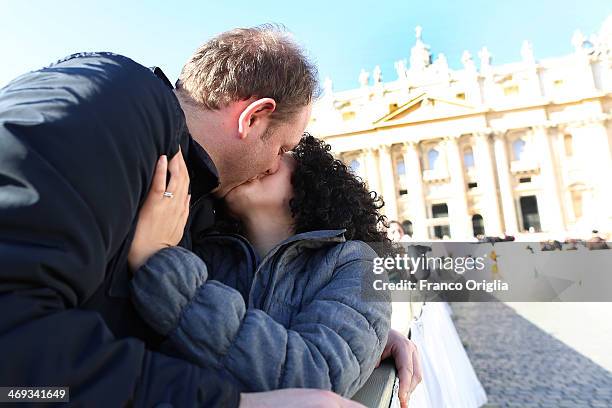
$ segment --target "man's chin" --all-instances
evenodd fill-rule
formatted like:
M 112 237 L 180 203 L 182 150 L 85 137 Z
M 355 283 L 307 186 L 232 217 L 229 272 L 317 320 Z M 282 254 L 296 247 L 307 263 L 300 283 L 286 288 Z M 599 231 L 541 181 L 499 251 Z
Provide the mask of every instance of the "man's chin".
M 227 198 L 229 194 L 230 196 L 239 193 L 245 188 L 252 184 L 257 179 L 250 179 L 246 181 L 228 188 L 223 192 L 223 190 L 220 190 L 220 192 L 218 196 L 218 198 Z

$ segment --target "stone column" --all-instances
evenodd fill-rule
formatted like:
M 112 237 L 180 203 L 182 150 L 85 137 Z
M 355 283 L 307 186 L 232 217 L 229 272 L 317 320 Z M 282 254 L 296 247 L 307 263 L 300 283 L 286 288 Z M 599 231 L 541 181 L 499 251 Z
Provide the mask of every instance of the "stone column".
M 382 210 L 389 220 L 398 220 L 397 199 L 397 195 L 395 179 L 395 175 L 391 153 L 391 145 L 381 145 L 378 150 L 379 154 L 379 162 L 380 176 L 382 187 L 382 195 L 385 205 Z
M 595 174 L 595 178 L 598 184 L 598 200 L 600 207 L 598 214 L 598 225 L 595 227 L 601 230 L 612 231 L 612 192 L 610 186 L 610 176 L 612 173 L 612 148 L 606 124 L 608 120 L 596 120 L 592 125 L 594 137 L 594 142 L 596 154 L 598 155 L 597 159 L 600 163 Z
M 555 160 L 547 128 L 543 126 L 534 126 L 532 131 L 534 137 L 536 153 L 539 158 L 541 185 L 543 192 L 538 198 L 538 209 L 543 231 L 547 231 L 553 233 L 559 233 L 565 230 L 564 222 L 561 204 L 561 197 L 559 191 L 559 184 L 556 172 Z
M 505 136 L 505 132 L 494 132 L 494 143 L 495 161 L 497 169 L 498 181 L 503 212 L 503 216 L 505 233 L 509 235 L 516 235 L 519 231 L 517 219 L 517 215 L 513 190 L 510 174 L 508 157 Z
M 499 203 L 496 183 L 494 175 L 495 172 L 491 152 L 491 147 L 489 141 L 489 133 L 475 133 L 473 139 L 474 143 L 473 145 L 478 181 L 478 187 L 483 193 L 483 201 L 484 206 L 482 215 L 484 219 L 485 230 L 485 234 L 489 236 L 500 236 L 503 234 L 501 222 L 501 213 L 499 209 Z
M 572 129 L 576 142 L 580 144 L 577 148 L 575 153 L 580 154 L 577 158 L 587 171 L 589 180 L 586 182 L 595 187 L 594 208 L 585 210 L 593 214 L 585 214 L 592 224 L 589 228 L 595 228 L 603 231 L 607 230 L 612 232 L 612 192 L 610 178 L 612 171 L 612 146 L 611 146 L 605 119 L 596 119 L 584 123 L 579 127 Z
M 580 52 L 575 55 L 576 60 L 575 65 L 576 74 L 577 78 L 575 80 L 579 81 L 582 85 L 581 89 L 585 94 L 589 94 L 596 90 L 595 78 L 589 54 L 585 52 Z
M 381 194 L 379 179 L 379 172 L 377 163 L 377 159 L 375 155 L 375 149 L 367 148 L 365 151 L 365 170 L 363 174 L 366 180 L 369 189 Z
M 451 179 L 452 198 L 449 207 L 449 213 L 451 232 L 451 238 L 458 240 L 470 240 L 473 236 L 471 221 L 469 217 L 468 211 L 465 180 L 462 162 L 462 158 L 459 151 L 457 137 L 449 137 L 445 139 L 446 150 L 446 154 L 448 162 L 448 168 Z
M 418 143 L 412 142 L 405 142 L 404 161 L 406 172 L 406 176 L 409 204 L 410 208 L 411 220 L 413 227 L 413 239 L 418 240 L 425 240 L 429 239 L 427 224 L 427 219 L 426 204 L 424 196 L 422 177 L 422 171 L 421 167 Z

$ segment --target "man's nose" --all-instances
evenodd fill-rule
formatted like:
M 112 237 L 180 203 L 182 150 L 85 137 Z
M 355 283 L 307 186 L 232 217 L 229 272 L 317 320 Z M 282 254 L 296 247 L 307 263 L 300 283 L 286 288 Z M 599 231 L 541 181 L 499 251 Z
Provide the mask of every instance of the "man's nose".
M 265 173 L 266 175 L 270 175 L 275 173 L 279 170 L 280 166 L 280 160 L 281 162 L 280 156 L 277 156 L 277 157 L 270 167 Z

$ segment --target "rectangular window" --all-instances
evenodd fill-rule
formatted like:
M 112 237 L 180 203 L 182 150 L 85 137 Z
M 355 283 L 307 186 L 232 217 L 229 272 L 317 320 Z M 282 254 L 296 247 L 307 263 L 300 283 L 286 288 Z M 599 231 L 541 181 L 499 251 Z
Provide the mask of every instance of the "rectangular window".
M 519 89 L 518 85 L 511 85 L 509 86 L 505 86 L 504 89 L 504 95 L 507 96 L 515 96 L 519 94 Z
M 519 183 L 530 183 L 531 181 L 531 177 L 523 177 L 519 179 Z
M 565 134 L 564 137 L 564 142 L 565 152 L 567 157 L 571 157 L 573 154 L 573 138 L 571 134 Z
M 479 185 L 475 182 L 471 182 L 469 183 L 468 184 L 468 188 L 471 189 L 475 188 Z
M 352 120 L 354 119 L 356 115 L 354 111 L 350 111 L 348 112 L 343 112 L 342 115 L 343 120 L 346 121 Z
M 432 214 L 432 218 L 443 218 L 448 217 L 448 207 L 446 203 L 441 203 L 443 204 L 434 204 L 431 206 Z
M 441 225 L 437 226 L 434 226 L 432 229 L 430 226 L 430 235 L 432 235 L 436 238 L 441 239 L 449 238 L 451 237 L 450 226 L 448 225 Z

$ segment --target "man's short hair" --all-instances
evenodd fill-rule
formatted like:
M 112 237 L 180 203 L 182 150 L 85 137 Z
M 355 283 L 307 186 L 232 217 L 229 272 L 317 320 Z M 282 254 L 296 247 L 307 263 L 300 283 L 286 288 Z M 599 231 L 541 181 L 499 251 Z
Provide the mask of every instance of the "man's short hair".
M 218 109 L 232 102 L 248 99 L 252 97 L 261 98 L 268 97 L 274 99 L 277 105 L 271 118 L 282 120 L 310 104 L 319 92 L 316 67 L 309 62 L 302 49 L 282 26 L 267 24 L 251 28 L 239 28 L 219 34 L 198 48 L 183 68 L 176 85 L 179 94 L 208 109 Z

